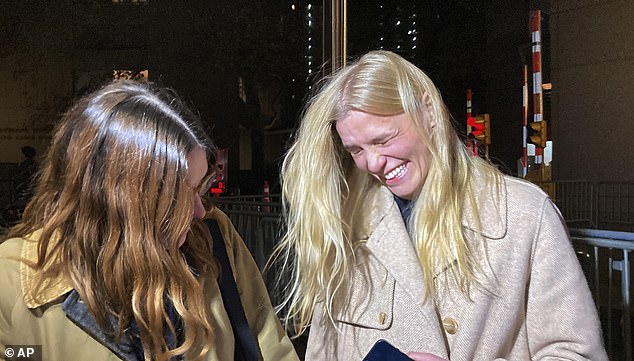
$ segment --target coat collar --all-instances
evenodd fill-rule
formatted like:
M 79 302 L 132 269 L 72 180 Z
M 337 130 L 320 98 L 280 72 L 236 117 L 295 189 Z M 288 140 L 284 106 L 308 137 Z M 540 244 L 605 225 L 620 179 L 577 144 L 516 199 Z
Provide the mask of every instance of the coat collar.
M 369 218 L 369 224 L 372 231 L 367 240 L 366 245 L 393 275 L 395 279 L 406 287 L 414 299 L 423 299 L 425 292 L 423 282 L 411 282 L 412 279 L 423 279 L 423 272 L 420 266 L 415 247 L 408 233 L 400 212 L 391 192 L 386 187 L 381 186 L 375 199 Z M 465 205 L 462 220 L 463 228 L 475 231 L 479 228 L 482 235 L 489 239 L 501 239 L 507 234 L 507 220 L 508 216 L 506 182 L 502 177 L 499 186 L 493 188 L 480 172 L 476 172 L 471 183 L 475 196 L 475 205 L 478 209 L 480 216 L 480 222 L 474 216 L 470 202 L 465 200 Z M 435 276 L 446 270 L 449 265 L 437 265 L 434 271 Z
M 62 302 L 62 308 L 68 318 L 93 337 L 107 347 L 121 359 L 133 361 L 137 359 L 133 341 L 127 332 L 123 334 L 120 342 L 115 343 L 113 339 L 102 331 L 97 322 L 90 312 L 87 306 L 80 298 L 67 279 L 61 275 L 45 281 L 44 287 L 40 287 L 36 295 L 32 292 L 36 279 L 37 273 L 34 268 L 28 266 L 25 262 L 21 262 L 21 285 L 26 306 L 31 309 L 35 309 L 53 302 Z M 42 231 L 37 231 L 24 238 L 21 253 L 22 258 L 33 263 L 37 262 L 38 241 Z M 58 240 L 54 236 L 51 240 L 51 247 Z M 117 327 L 116 320 L 113 320 L 113 327 Z
M 66 278 L 61 275 L 53 279 L 46 280 L 44 286 L 40 288 L 37 294 L 33 294 L 32 290 L 35 282 L 37 274 L 36 270 L 22 261 L 20 266 L 21 280 L 21 285 L 24 297 L 24 301 L 27 307 L 31 309 L 37 308 L 58 299 L 69 292 L 73 289 L 70 282 Z M 25 237 L 21 253 L 22 258 L 32 263 L 37 262 L 38 239 L 40 238 L 41 232 L 39 230 Z M 57 237 L 51 238 L 51 246 L 57 241 Z
M 475 198 L 475 205 L 478 209 L 480 221 L 478 226 L 478 220 L 474 217 L 473 207 L 467 199 L 463 200 L 464 204 L 462 220 L 463 227 L 476 232 L 479 228 L 481 234 L 485 237 L 491 239 L 502 239 L 507 233 L 508 210 L 507 199 L 507 191 L 506 178 L 500 175 L 499 182 L 496 182 L 492 175 L 488 175 L 481 171 L 474 171 L 470 185 L 472 188 Z
M 127 361 L 134 361 L 138 359 L 137 354 L 137 348 L 140 347 L 140 340 L 133 339 L 129 332 L 123 332 L 119 342 L 115 342 L 113 337 L 106 334 L 98 324 L 96 320 L 89 310 L 86 304 L 80 298 L 78 293 L 73 289 L 68 295 L 62 304 L 62 308 L 66 315 L 70 319 L 78 326 L 109 349 L 121 359 Z M 114 330 L 117 328 L 117 322 L 115 317 L 111 316 L 110 322 Z
M 127 361 L 134 361 L 138 359 L 140 340 L 136 339 L 128 332 L 123 332 L 119 342 L 115 342 L 114 338 L 103 331 L 86 305 L 81 299 L 77 291 L 73 289 L 68 279 L 60 275 L 53 279 L 45 281 L 44 287 L 40 287 L 36 295 L 32 291 L 36 279 L 37 273 L 34 269 L 21 261 L 21 285 L 26 306 L 32 310 L 56 302 L 62 302 L 62 309 L 68 318 L 87 333 L 109 349 L 121 359 Z M 21 254 L 22 258 L 33 263 L 37 261 L 38 240 L 41 235 L 41 231 L 37 231 L 25 237 L 22 247 Z M 118 327 L 116 318 L 111 316 L 110 322 L 114 330 Z M 51 247 L 58 241 L 58 237 L 52 237 L 51 242 Z
M 507 232 L 508 210 L 506 176 L 501 176 L 498 183 L 493 179 L 493 176 L 489 176 L 482 171 L 476 170 L 473 174 L 470 185 L 473 190 L 475 204 L 479 213 L 479 223 L 474 214 L 472 205 L 468 199 L 463 199 L 464 205 L 462 219 L 462 226 L 467 229 L 474 231 L 480 229 L 480 233 L 485 237 L 491 239 L 500 239 L 504 237 Z M 393 198 L 393 194 L 384 186 L 380 186 L 377 197 L 369 218 L 370 229 L 374 229 L 386 216 L 391 216 L 394 206 L 400 218 L 400 213 Z

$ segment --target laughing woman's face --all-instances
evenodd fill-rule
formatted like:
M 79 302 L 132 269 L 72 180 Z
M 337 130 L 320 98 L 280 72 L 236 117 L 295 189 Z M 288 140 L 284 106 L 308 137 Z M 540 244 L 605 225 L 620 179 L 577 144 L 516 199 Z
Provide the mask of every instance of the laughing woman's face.
M 431 157 L 429 150 L 419 138 L 419 134 L 411 118 L 405 113 L 387 116 L 372 114 L 352 109 L 344 118 L 337 121 L 335 126 L 345 148 L 351 155 L 357 167 L 371 174 L 387 187 L 396 196 L 411 200 L 418 194 L 424 185 L 429 168 Z M 427 123 L 431 121 L 428 116 L 423 120 Z

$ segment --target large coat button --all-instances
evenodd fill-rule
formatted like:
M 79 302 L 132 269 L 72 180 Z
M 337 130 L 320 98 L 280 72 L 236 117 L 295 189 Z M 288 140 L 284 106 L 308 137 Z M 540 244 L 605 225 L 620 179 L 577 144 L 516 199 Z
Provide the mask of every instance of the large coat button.
M 379 323 L 380 325 L 384 325 L 386 321 L 387 315 L 385 312 L 380 312 L 379 315 Z
M 457 332 L 458 324 L 456 320 L 450 317 L 447 317 L 443 319 L 443 326 L 446 332 L 451 335 L 455 334 Z

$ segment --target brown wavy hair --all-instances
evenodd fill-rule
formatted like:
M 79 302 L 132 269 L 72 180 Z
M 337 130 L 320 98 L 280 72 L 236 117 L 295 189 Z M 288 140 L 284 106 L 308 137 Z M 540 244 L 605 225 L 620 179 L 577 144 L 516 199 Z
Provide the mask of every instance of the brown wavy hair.
M 37 263 L 32 264 L 39 276 L 32 293 L 35 297 L 49 280 L 59 277 L 67 278 L 95 317 L 100 327 L 118 340 L 133 320 L 137 323 L 146 360 L 164 360 L 186 353 L 195 360 L 206 354 L 214 334 L 208 318 L 209 310 L 204 301 L 202 278 L 193 273 L 205 274 L 217 272 L 208 235 L 198 222 L 192 223 L 194 189 L 186 180 L 188 170 L 187 155 L 195 149 L 207 150 L 209 163 L 215 164 L 213 145 L 203 129 L 198 118 L 172 91 L 147 83 L 124 81 L 115 81 L 79 100 L 63 117 L 56 129 L 31 201 L 24 212 L 22 223 L 12 229 L 8 237 L 23 237 L 40 229 Z M 166 315 L 166 304 L 169 300 L 184 323 L 184 342 L 177 348 L 170 350 L 164 338 L 164 324 L 174 333 L 175 326 Z M 114 315 L 118 326 L 113 330 L 110 320 Z M 181 246 L 181 240 L 186 233 L 186 242 Z

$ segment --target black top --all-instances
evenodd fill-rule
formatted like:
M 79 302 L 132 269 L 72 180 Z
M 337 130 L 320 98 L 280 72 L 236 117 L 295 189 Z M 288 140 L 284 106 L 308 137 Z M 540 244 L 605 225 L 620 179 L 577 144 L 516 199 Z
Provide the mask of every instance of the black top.
M 408 222 L 411 215 L 412 207 L 413 204 L 412 201 L 401 198 L 395 195 L 393 195 L 394 199 L 398 206 L 401 214 L 406 226 L 408 225 Z

